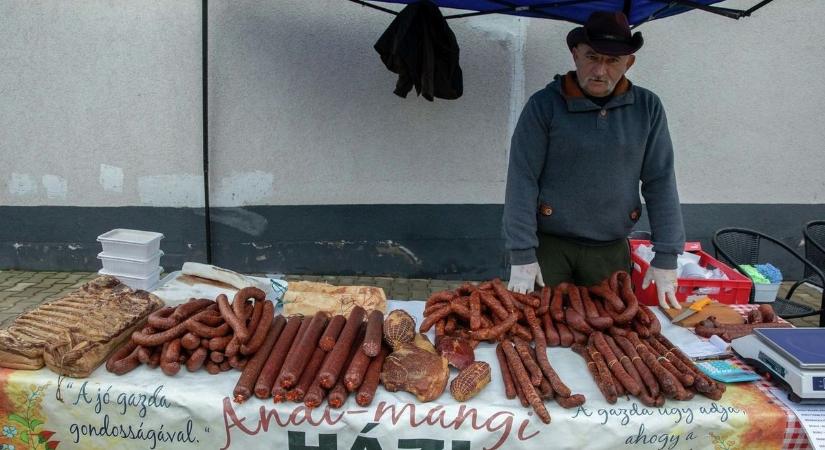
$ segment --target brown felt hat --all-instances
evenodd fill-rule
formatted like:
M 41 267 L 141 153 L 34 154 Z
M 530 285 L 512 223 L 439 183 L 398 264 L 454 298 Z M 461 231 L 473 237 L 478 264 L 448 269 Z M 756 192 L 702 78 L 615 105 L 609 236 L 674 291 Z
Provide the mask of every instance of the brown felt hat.
M 602 54 L 615 56 L 628 55 L 635 53 L 643 44 L 643 39 L 640 32 L 631 33 L 627 18 L 623 12 L 614 12 L 596 11 L 591 14 L 584 26 L 576 27 L 567 34 L 567 44 L 570 49 L 581 43 L 587 44 L 597 52 Z

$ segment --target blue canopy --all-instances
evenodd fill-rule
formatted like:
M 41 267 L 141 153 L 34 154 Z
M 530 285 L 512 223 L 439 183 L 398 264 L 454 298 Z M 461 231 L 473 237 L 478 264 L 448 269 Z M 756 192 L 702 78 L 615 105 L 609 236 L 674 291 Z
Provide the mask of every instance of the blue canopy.
M 430 0 L 440 7 L 468 10 L 473 12 L 444 16 L 448 19 L 495 13 L 499 13 L 530 17 L 563 20 L 583 25 L 592 11 L 623 11 L 633 28 L 645 22 L 697 9 L 736 19 L 747 16 L 773 0 L 762 0 L 750 9 L 742 10 L 711 6 L 724 0 L 560 0 L 553 2 L 545 0 L 534 1 L 528 0 Z M 395 14 L 393 10 L 376 5 L 374 1 L 358 0 L 349 0 L 357 3 Z M 419 0 L 382 0 L 381 3 L 396 3 L 405 4 L 414 3 Z

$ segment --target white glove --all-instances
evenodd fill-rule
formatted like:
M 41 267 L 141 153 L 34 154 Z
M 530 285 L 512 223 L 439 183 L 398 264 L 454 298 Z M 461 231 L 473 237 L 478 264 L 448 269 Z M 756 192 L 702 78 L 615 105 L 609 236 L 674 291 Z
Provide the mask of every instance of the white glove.
M 508 290 L 519 293 L 525 294 L 534 291 L 537 283 L 540 287 L 544 287 L 544 283 L 538 262 L 522 265 L 512 265 L 508 286 Z
M 677 285 L 677 273 L 675 269 L 662 269 L 651 266 L 647 271 L 642 282 L 642 290 L 647 289 L 651 282 L 655 283 L 660 307 L 665 308 L 671 307 L 677 309 L 682 309 L 677 299 L 676 300 L 675 292 Z M 671 306 L 667 306 L 669 302 Z

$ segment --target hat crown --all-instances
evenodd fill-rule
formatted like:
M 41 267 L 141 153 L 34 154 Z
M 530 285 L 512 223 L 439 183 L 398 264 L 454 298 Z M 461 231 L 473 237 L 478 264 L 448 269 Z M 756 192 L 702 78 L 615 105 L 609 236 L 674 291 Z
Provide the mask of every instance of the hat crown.
M 627 18 L 623 12 L 612 12 L 596 11 L 591 14 L 584 26 L 584 28 L 589 38 L 595 40 L 622 41 L 629 41 L 631 38 L 631 32 Z

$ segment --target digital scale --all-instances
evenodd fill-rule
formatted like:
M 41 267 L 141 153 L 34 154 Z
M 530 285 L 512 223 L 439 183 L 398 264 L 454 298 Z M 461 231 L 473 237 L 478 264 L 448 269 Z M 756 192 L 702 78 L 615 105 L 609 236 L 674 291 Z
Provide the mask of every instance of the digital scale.
M 752 334 L 731 341 L 731 347 L 737 355 L 761 373 L 769 372 L 774 380 L 780 381 L 788 391 L 788 397 L 791 401 L 799 403 L 825 403 L 825 328 L 755 328 Z

